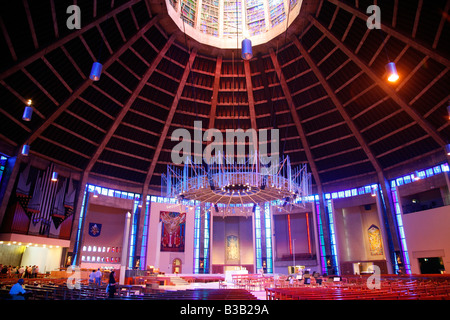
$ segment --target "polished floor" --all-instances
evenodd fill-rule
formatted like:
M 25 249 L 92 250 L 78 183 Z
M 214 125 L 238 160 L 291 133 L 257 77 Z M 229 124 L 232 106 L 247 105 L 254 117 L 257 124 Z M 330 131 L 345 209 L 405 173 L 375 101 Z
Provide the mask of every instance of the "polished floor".
M 192 283 L 185 285 L 168 285 L 160 286 L 160 289 L 163 289 L 169 291 L 193 289 L 219 289 L 219 282 L 210 282 L 206 283 L 194 282 L 196 283 Z M 260 290 L 256 291 L 249 291 L 259 300 L 266 300 L 266 295 L 264 290 Z M 234 284 L 231 282 L 227 282 L 227 288 L 235 288 Z

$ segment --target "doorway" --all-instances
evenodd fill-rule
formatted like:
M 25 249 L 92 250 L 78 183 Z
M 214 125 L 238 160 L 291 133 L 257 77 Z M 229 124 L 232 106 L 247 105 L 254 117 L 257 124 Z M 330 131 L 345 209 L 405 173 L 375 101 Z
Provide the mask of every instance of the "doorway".
M 420 270 L 421 274 L 442 274 L 445 269 L 443 264 L 442 257 L 428 257 L 426 258 L 418 258 L 419 262 Z
M 172 273 L 176 274 L 180 274 L 182 269 L 182 263 L 181 259 L 177 258 L 175 258 L 172 263 Z

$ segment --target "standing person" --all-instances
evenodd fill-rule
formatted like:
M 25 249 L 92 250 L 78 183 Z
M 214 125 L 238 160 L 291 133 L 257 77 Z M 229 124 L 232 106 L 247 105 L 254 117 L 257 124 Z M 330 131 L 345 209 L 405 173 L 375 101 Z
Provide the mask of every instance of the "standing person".
M 101 286 L 102 271 L 101 273 L 100 268 L 98 268 L 98 269 L 95 273 L 95 282 L 97 286 Z
M 109 298 L 114 298 L 114 295 L 116 291 L 116 287 L 115 285 L 116 281 L 114 277 L 115 273 L 115 272 L 113 269 L 110 274 L 109 279 L 107 290 L 108 294 L 109 294 Z
M 27 267 L 27 272 L 26 277 L 31 278 L 32 276 L 32 267 L 31 265 Z
M 31 278 L 35 278 L 36 276 L 36 266 L 34 265 L 33 264 L 31 274 Z
M 96 275 L 95 268 L 89 275 L 89 286 L 91 287 L 95 284 L 96 280 Z
M 7 272 L 7 276 L 10 278 L 14 276 L 14 267 L 10 265 L 8 268 Z
M 18 270 L 19 278 L 23 278 L 24 272 L 25 270 L 23 266 L 21 266 Z

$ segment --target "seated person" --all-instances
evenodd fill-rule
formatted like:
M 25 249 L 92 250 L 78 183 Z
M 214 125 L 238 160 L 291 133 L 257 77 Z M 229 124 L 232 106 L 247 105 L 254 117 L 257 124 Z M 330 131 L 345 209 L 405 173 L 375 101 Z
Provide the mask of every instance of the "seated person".
M 26 293 L 25 289 L 22 286 L 24 282 L 24 279 L 19 279 L 17 283 L 12 286 L 9 293 L 11 296 L 13 300 L 25 300 L 25 298 L 24 296 Z

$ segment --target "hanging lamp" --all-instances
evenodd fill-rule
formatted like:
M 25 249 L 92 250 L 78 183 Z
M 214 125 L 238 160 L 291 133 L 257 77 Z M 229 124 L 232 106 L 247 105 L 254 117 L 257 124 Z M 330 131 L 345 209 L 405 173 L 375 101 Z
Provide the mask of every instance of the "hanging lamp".
M 246 60 L 250 60 L 253 56 L 252 49 L 252 44 L 250 39 L 245 38 L 245 39 L 242 40 L 242 46 L 241 53 L 242 59 Z
M 54 171 L 53 170 L 52 175 L 51 181 L 53 182 L 57 182 L 58 180 L 58 173 Z
M 449 121 L 450 119 L 450 100 L 449 103 L 447 107 L 448 119 Z
M 27 106 L 26 104 L 22 118 L 22 120 L 27 121 L 31 121 L 32 116 L 33 112 L 33 108 L 31 107 L 32 101 L 30 98 L 27 102 Z
M 98 81 L 100 78 L 102 71 L 102 64 L 98 62 L 94 62 L 92 66 L 90 75 L 90 79 L 94 81 Z
M 397 72 L 396 66 L 394 62 L 390 62 L 386 65 L 386 69 L 388 76 L 388 81 L 390 82 L 394 82 L 398 80 L 399 78 L 399 76 Z
M 97 58 L 97 61 L 93 62 L 92 69 L 91 67 L 90 79 L 94 81 L 99 81 L 102 71 L 103 65 L 98 61 L 101 61 L 103 45 L 105 40 L 104 39 L 102 36 L 102 40 L 100 44 L 99 51 Z
M 28 156 L 29 154 L 29 152 L 30 146 L 25 144 L 24 146 L 23 144 L 22 150 L 21 152 L 23 156 Z

